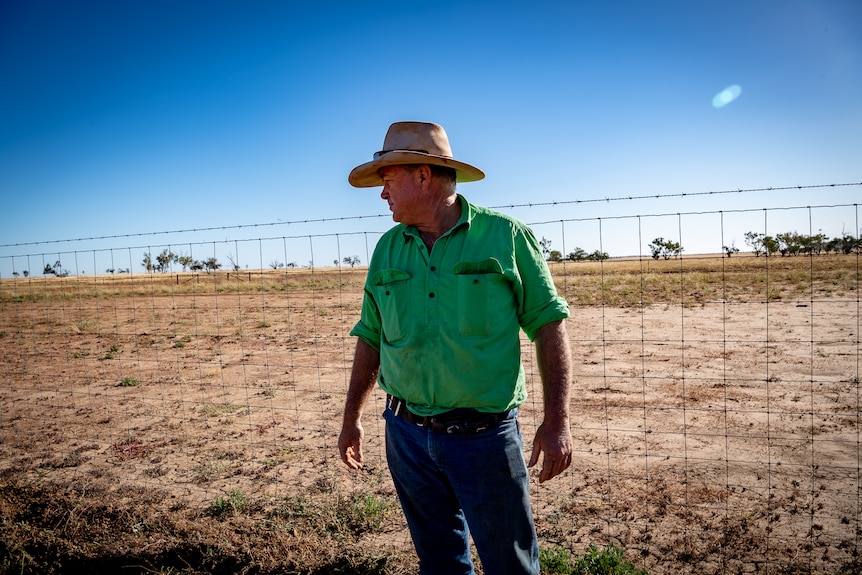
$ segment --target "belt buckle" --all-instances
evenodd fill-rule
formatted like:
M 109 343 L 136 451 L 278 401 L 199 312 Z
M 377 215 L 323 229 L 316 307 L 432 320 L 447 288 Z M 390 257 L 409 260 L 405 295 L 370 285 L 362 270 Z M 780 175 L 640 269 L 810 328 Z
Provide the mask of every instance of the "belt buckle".
M 459 434 L 464 434 L 467 428 L 463 425 L 458 423 L 453 423 L 448 425 L 441 422 L 435 418 L 431 418 L 431 428 L 434 432 L 443 433 L 450 435 Z

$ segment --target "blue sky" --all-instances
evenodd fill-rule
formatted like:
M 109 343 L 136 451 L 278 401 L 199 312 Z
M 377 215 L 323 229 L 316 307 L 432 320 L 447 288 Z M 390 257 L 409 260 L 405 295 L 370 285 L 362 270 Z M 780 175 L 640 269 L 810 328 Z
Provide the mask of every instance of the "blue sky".
M 398 120 L 432 120 L 446 127 L 456 157 L 483 168 L 486 180 L 461 186 L 459 190 L 480 205 L 495 206 L 629 196 L 862 182 L 862 4 L 857 0 L 798 0 L 511 2 L 218 2 L 5 1 L 0 11 L 0 256 L 40 253 L 55 247 L 15 243 L 383 214 L 387 211 L 376 190 L 353 190 L 346 174 L 380 147 L 387 125 Z M 604 203 L 587 202 L 567 208 L 567 216 L 580 218 L 851 203 L 862 199 L 862 188 L 858 186 Z M 319 224 L 209 232 L 218 239 L 316 232 L 329 227 Z M 817 219 L 829 236 L 854 229 L 853 214 L 843 210 Z M 507 210 L 530 223 L 560 218 L 558 208 Z M 59 249 L 136 246 L 149 240 L 123 237 L 104 242 L 65 244 Z M 385 229 L 392 221 L 375 218 L 336 224 L 338 231 Z M 713 97 L 732 84 L 742 87 L 738 97 L 723 107 L 713 107 Z M 569 246 L 599 247 L 569 237 Z

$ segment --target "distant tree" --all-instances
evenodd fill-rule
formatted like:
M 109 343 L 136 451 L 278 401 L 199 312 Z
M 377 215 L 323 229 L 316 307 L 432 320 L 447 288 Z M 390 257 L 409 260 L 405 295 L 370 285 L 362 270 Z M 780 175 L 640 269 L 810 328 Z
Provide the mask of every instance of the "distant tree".
M 751 248 L 756 257 L 758 257 L 764 253 L 763 241 L 764 234 L 759 233 L 751 231 L 744 233 L 745 243 Z
M 350 265 L 351 268 L 360 263 L 360 259 L 358 255 L 354 255 L 352 256 L 344 257 L 343 260 L 344 263 Z
M 754 254 L 759 257 L 761 255 L 769 256 L 779 251 L 779 242 L 771 236 L 760 233 L 750 231 L 745 233 L 745 243 L 751 247 Z
M 287 268 L 295 268 L 297 267 L 297 263 L 295 262 L 288 262 L 286 265 Z
M 272 260 L 269 265 L 273 270 L 278 269 L 284 267 L 284 263 L 283 265 L 279 260 Z
M 338 259 L 337 258 L 333 260 L 333 262 L 336 267 L 340 266 L 340 263 Z M 343 258 L 345 259 L 345 263 L 348 258 Z
M 588 255 L 586 259 L 590 261 L 603 261 L 609 259 L 608 253 L 599 250 L 595 250 L 595 251 Z
M 574 251 L 567 255 L 566 258 L 571 261 L 581 261 L 587 259 L 588 255 L 586 251 L 580 247 L 576 247 Z
M 652 241 L 649 245 L 653 259 L 658 259 L 661 257 L 667 260 L 673 257 L 679 257 L 684 248 L 679 243 L 671 240 L 666 240 L 662 237 L 658 237 Z
M 553 262 L 560 262 L 563 260 L 562 253 L 558 250 L 551 250 L 548 255 L 547 257 L 548 261 Z
M 762 240 L 765 252 L 768 257 L 774 254 L 779 251 L 779 243 L 776 239 L 769 235 L 765 235 Z
M 175 262 L 181 265 L 183 273 L 190 267 L 194 261 L 192 257 L 188 255 L 182 254 L 184 255 L 179 255 L 175 256 Z
M 155 269 L 150 252 L 145 252 L 143 258 L 142 265 L 146 270 L 148 272 L 152 273 Z
M 215 257 L 210 257 L 202 263 L 207 272 L 214 271 L 220 269 L 222 266 Z
M 826 250 L 829 239 L 821 230 L 820 233 L 804 237 L 802 248 L 803 252 L 808 254 L 819 255 Z
M 794 231 L 775 234 L 775 241 L 776 240 L 779 253 L 783 256 L 797 256 L 802 250 L 803 236 Z
M 46 264 L 42 274 L 47 275 L 53 275 L 59 277 L 67 277 L 70 272 L 62 268 L 61 260 L 57 260 L 53 265 Z
M 854 253 L 859 253 L 862 249 L 862 238 L 857 238 L 850 234 L 843 232 L 841 237 L 832 239 L 827 242 L 825 248 L 828 251 L 840 254 L 848 255 Z
M 241 270 L 240 266 L 235 259 L 233 255 L 234 254 L 229 253 L 228 252 L 227 257 L 231 265 L 232 270 L 237 271 Z
M 113 268 L 108 268 L 104 271 L 109 274 L 113 274 L 115 273 L 115 269 Z
M 200 271 L 204 269 L 204 263 L 198 260 L 193 260 L 191 264 L 189 266 L 191 271 Z
M 13 271 L 12 274 L 14 278 L 18 278 L 19 276 L 19 272 L 15 271 Z
M 727 258 L 729 258 L 740 251 L 735 245 L 735 242 L 732 242 L 730 246 L 723 246 L 723 251 L 724 251 Z
M 169 271 L 171 263 L 175 260 L 176 256 L 169 249 L 164 249 L 156 258 L 157 262 L 156 269 L 161 272 L 165 272 Z
M 29 272 L 28 270 L 24 270 L 22 273 L 25 278 L 28 277 L 29 277 Z

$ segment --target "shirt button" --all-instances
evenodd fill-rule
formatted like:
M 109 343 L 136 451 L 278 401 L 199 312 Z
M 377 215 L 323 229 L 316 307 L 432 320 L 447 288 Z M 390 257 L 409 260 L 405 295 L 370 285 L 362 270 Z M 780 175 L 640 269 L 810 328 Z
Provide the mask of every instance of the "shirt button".
M 437 269 L 436 266 L 431 266 L 430 269 L 430 271 L 434 272 Z
M 429 298 L 433 298 L 435 297 L 435 293 L 434 292 L 430 292 L 429 294 Z

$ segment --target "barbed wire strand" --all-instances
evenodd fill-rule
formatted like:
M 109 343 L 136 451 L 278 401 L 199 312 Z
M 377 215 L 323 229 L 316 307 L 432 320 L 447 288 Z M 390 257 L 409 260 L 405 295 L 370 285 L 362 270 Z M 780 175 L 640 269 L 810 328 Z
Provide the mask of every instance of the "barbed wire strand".
M 855 186 L 862 186 L 862 182 L 852 182 L 850 183 L 840 183 L 740 189 L 699 192 L 683 192 L 668 194 L 647 194 L 587 199 L 583 199 L 489 206 L 492 209 L 573 205 L 593 203 L 603 203 L 651 199 L 678 198 L 734 194 L 744 194 L 771 191 L 801 190 Z M 251 228 L 295 225 L 313 223 L 324 223 L 389 217 L 390 213 L 369 215 L 347 216 L 331 218 L 322 218 L 288 221 L 194 228 L 156 232 L 145 232 L 64 239 L 46 240 L 5 244 L 0 244 L 0 248 L 17 247 L 36 245 L 115 239 L 173 234 L 231 230 Z

